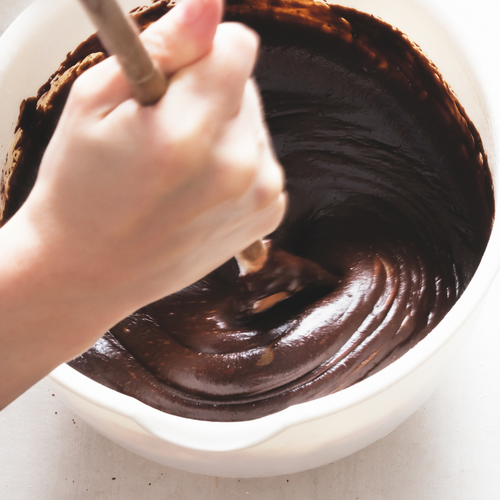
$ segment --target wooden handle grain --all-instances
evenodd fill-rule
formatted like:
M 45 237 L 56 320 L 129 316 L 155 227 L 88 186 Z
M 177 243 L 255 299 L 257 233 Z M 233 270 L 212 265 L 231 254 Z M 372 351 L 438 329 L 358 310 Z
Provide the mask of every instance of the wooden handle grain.
M 134 92 L 135 97 L 142 106 L 152 105 L 159 101 L 166 91 L 168 84 L 166 78 L 156 67 L 145 48 L 139 37 L 138 30 L 131 18 L 125 14 L 116 0 L 80 0 L 98 30 L 98 36 L 106 50 L 117 57 L 122 68 Z

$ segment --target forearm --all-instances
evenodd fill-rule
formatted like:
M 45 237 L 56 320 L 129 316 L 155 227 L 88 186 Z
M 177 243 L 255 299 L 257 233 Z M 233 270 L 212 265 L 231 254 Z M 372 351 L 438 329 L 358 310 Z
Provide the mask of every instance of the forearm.
M 91 346 L 108 329 L 135 310 L 193 283 L 256 240 L 275 230 L 284 214 L 283 172 L 274 155 L 263 119 L 258 91 L 250 78 L 258 47 L 258 38 L 244 26 L 231 23 L 218 25 L 223 5 L 217 0 L 185 0 L 142 34 L 161 70 L 171 78 L 168 92 L 157 105 L 145 108 L 137 104 L 115 60 L 111 57 L 82 74 L 75 83 L 40 166 L 37 181 L 26 202 L 0 232 L 0 409 L 61 363 L 71 359 Z
M 58 255 L 48 256 L 40 237 L 20 213 L 0 230 L 0 408 L 4 407 L 58 365 L 70 359 L 90 346 L 114 320 L 112 303 L 107 310 L 99 306 L 97 292 L 93 297 L 74 286 L 71 274 L 65 273 L 63 259 Z

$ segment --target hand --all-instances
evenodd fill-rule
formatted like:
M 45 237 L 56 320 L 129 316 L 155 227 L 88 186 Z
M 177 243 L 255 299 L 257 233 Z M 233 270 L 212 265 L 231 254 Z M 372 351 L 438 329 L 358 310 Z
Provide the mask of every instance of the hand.
M 17 341 L 5 331 L 14 353 L 21 339 L 37 359 L 37 377 L 89 347 L 108 328 L 138 308 L 186 286 L 207 274 L 257 239 L 277 228 L 285 209 L 282 171 L 274 156 L 263 120 L 258 92 L 250 77 L 258 48 L 257 36 L 242 25 L 230 23 L 219 24 L 222 10 L 220 0 L 185 0 L 142 34 L 145 44 L 162 71 L 170 77 L 169 90 L 156 106 L 142 107 L 137 104 L 115 58 L 110 58 L 85 73 L 75 83 L 58 126 L 44 156 L 35 187 L 20 211 L 0 230 L 0 257 L 17 261 L 14 268 L 0 269 L 21 289 L 31 279 L 27 292 L 18 296 L 23 299 L 24 316 L 10 313 L 11 331 L 18 331 Z M 35 338 L 29 338 L 30 322 L 38 325 Z M 9 302 L 15 306 L 15 292 Z M 18 356 L 26 356 L 26 347 Z M 57 315 L 46 312 L 57 309 Z
M 38 182 L 26 206 L 52 256 L 65 263 L 60 272 L 81 268 L 77 287 L 113 291 L 114 297 L 130 295 L 128 311 L 188 285 L 227 260 L 254 240 L 273 230 L 283 215 L 282 174 L 273 154 L 262 118 L 258 94 L 250 77 L 255 60 L 258 42 L 253 32 L 238 24 L 216 25 L 220 9 L 217 2 L 205 0 L 203 6 L 194 2 L 181 3 L 164 19 L 143 35 L 144 40 L 163 71 L 172 78 L 165 98 L 154 107 L 142 107 L 136 103 L 115 60 L 111 59 L 84 74 L 76 83 L 58 127 L 42 161 Z M 192 17 L 194 9 L 203 7 L 212 13 L 212 23 L 207 26 L 206 16 L 201 16 L 203 26 L 196 30 L 185 11 Z

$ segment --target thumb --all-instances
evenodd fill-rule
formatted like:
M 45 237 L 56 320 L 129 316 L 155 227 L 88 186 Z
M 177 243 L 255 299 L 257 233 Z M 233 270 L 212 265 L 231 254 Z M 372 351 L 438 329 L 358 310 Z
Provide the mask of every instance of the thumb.
M 148 51 L 158 65 L 159 69 L 167 75 L 177 71 L 183 67 L 191 64 L 208 53 L 212 46 L 213 39 L 218 25 L 221 21 L 222 15 L 222 0 L 181 0 L 171 11 L 149 27 L 142 33 L 141 37 Z
M 148 52 L 158 67 L 167 77 L 179 70 L 195 62 L 207 54 L 211 49 L 214 36 L 222 17 L 222 0 L 180 0 L 167 14 L 151 25 L 141 34 L 141 38 Z M 85 107 L 96 109 L 101 116 L 107 114 L 120 104 L 134 95 L 115 57 L 111 57 L 91 68 L 78 78 L 72 91 L 73 96 L 84 97 Z

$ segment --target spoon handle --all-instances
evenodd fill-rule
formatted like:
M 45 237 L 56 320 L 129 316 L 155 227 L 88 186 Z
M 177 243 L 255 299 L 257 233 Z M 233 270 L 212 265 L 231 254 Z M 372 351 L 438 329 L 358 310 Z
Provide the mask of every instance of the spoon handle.
M 98 30 L 98 36 L 107 51 L 117 57 L 138 102 L 143 106 L 153 105 L 160 100 L 166 91 L 168 83 L 164 75 L 159 71 L 150 57 L 139 37 L 138 30 L 131 18 L 126 15 L 116 0 L 80 0 Z
M 259 239 L 244 250 L 236 255 L 235 257 L 239 267 L 241 276 L 259 271 L 264 265 L 267 259 L 268 251 L 266 244 L 262 239 Z

